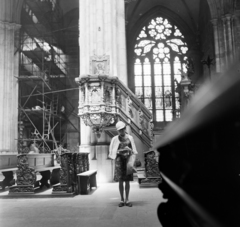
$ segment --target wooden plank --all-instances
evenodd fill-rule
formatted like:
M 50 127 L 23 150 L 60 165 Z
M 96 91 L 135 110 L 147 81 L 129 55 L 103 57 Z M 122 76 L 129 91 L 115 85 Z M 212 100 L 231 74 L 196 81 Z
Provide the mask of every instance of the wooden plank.
M 61 168 L 60 164 L 59 166 L 48 167 L 36 168 L 35 169 L 36 172 L 46 171 L 49 170 L 60 169 Z
M 137 177 L 142 179 L 145 178 L 146 178 L 145 173 L 137 173 Z
M 89 176 L 97 172 L 97 170 L 91 170 L 84 172 L 76 175 L 80 176 Z
M 92 187 L 97 187 L 96 175 L 97 171 L 98 170 L 90 170 L 79 174 L 77 174 L 78 178 L 78 182 L 79 194 L 88 194 L 89 190 L 91 190 Z
M 15 171 L 19 169 L 16 167 L 14 168 L 12 168 L 0 169 L 0 172 L 2 172 Z
M 61 168 L 60 165 L 53 166 L 53 154 L 28 154 L 28 159 L 29 167 L 31 167 L 35 169 L 35 171 L 39 172 L 42 171 L 51 170 Z M 1 159 L 0 166 L 0 172 L 14 171 L 18 170 L 17 165 L 17 155 L 13 154 L 15 155 L 0 155 L 0 161 Z
M 1 154 L 0 157 L 0 169 L 4 169 L 15 168 L 17 165 L 17 154 Z

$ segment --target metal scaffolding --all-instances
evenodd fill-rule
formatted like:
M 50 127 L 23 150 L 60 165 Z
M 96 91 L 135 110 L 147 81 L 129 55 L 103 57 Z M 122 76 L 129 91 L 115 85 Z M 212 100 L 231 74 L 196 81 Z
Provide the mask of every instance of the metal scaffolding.
M 63 142 L 64 134 L 66 131 L 66 125 L 69 121 L 68 117 L 73 114 L 74 108 L 67 98 L 66 91 L 72 89 L 67 87 L 68 74 L 67 61 L 67 56 L 64 52 L 63 37 L 61 29 L 62 28 L 61 21 L 62 14 L 57 0 L 25 0 L 22 11 L 22 27 L 20 33 L 20 63 L 18 80 L 19 82 L 19 119 L 21 131 L 18 139 L 20 152 L 29 152 L 29 148 L 32 143 L 36 146 L 40 153 L 48 153 L 57 148 Z

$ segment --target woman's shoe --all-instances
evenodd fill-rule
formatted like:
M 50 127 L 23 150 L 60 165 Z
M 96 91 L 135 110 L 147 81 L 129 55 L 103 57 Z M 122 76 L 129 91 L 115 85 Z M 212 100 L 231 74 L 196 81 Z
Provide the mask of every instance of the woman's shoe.
M 132 203 L 128 202 L 126 202 L 125 205 L 129 207 L 132 207 Z
M 121 207 L 125 206 L 124 205 L 124 202 L 121 201 L 118 206 Z

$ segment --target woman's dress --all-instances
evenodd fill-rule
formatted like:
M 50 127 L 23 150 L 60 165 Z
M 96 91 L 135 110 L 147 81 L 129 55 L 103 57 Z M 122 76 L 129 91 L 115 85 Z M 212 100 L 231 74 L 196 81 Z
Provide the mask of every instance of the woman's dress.
M 131 174 L 127 175 L 127 162 L 128 158 L 123 156 L 124 155 L 117 154 L 117 156 L 115 160 L 115 166 L 114 181 L 118 182 L 119 180 L 126 181 L 133 181 L 133 174 Z M 118 149 L 118 151 L 121 149 L 125 148 L 126 146 L 130 148 L 132 148 L 130 140 L 127 135 L 124 138 L 120 136 L 118 138 L 120 142 Z

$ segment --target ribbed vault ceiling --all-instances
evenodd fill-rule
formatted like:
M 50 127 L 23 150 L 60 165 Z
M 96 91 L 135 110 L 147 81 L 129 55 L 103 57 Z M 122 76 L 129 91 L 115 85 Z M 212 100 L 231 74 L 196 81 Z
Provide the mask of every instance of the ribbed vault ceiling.
M 175 13 L 179 17 L 190 27 L 193 32 L 196 31 L 198 23 L 199 17 L 199 8 L 200 0 L 147 0 L 137 0 L 131 2 L 127 4 L 126 13 L 126 18 L 128 22 L 128 26 L 130 30 L 140 18 L 150 11 L 154 10 L 154 8 L 158 7 L 158 8 L 162 7 L 166 8 L 170 12 Z

